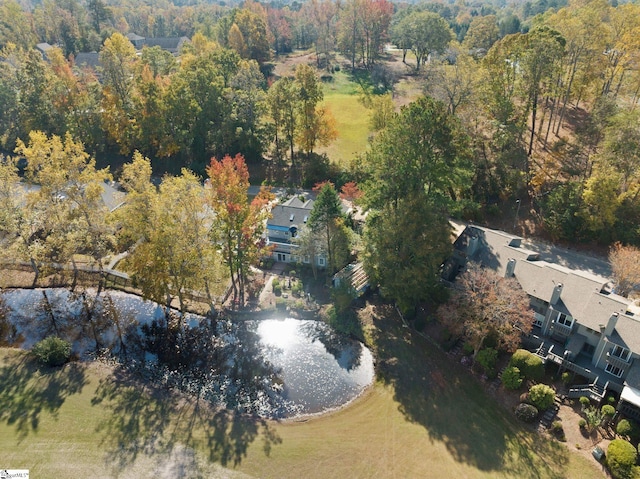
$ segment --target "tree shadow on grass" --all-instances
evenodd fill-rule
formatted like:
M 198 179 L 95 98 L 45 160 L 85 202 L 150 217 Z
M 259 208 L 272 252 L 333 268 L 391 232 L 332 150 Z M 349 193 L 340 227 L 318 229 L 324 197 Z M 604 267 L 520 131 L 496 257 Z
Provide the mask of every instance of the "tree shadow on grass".
M 9 425 L 15 426 L 19 442 L 27 437 L 30 432 L 37 432 L 42 414 L 48 414 L 56 419 L 60 408 L 68 396 L 81 393 L 83 388 L 87 383 L 84 365 L 77 363 L 70 363 L 58 368 L 52 368 L 39 365 L 36 360 L 27 353 L 8 354 L 0 371 L 0 420 L 5 421 Z
M 91 404 L 107 409 L 108 413 L 98 426 L 97 431 L 102 434 L 101 445 L 106 448 L 105 463 L 118 475 L 134 464 L 139 457 L 157 457 L 159 462 L 179 451 L 206 451 L 209 461 L 226 466 L 238 466 L 246 455 L 249 447 L 256 439 L 262 438 L 264 453 L 269 456 L 272 445 L 282 442 L 273 428 L 264 420 L 224 410 L 216 411 L 205 401 L 199 398 L 192 398 L 150 387 L 135 380 L 126 372 L 117 369 L 114 376 L 101 380 Z M 190 462 L 189 477 L 199 477 L 197 461 Z
M 432 441 L 442 442 L 456 461 L 468 464 L 482 471 L 513 471 L 515 477 L 525 478 L 548 477 L 561 478 L 568 462 L 568 451 L 561 447 L 555 448 L 547 441 L 533 433 L 521 428 L 509 418 L 507 411 L 486 393 L 485 387 L 465 369 L 451 359 L 438 347 L 404 326 L 391 307 L 378 306 L 376 310 L 375 326 L 371 338 L 372 346 L 376 353 L 378 364 L 378 379 L 393 388 L 399 409 L 408 420 L 423 426 Z

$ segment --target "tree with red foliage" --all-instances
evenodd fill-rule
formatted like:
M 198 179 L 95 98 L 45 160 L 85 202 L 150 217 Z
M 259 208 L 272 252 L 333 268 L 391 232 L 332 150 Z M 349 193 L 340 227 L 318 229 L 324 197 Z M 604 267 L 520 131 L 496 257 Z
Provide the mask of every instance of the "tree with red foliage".
M 268 247 L 263 238 L 263 234 L 269 213 L 266 206 L 274 197 L 268 189 L 262 188 L 256 197 L 250 202 L 248 201 L 249 173 L 243 156 L 238 154 L 234 157 L 226 156 L 220 161 L 212 159 L 207 171 L 209 178 L 205 192 L 206 204 L 216 213 L 212 232 L 213 240 L 219 244 L 231 277 L 234 299 L 244 304 L 245 288 L 250 266 L 257 264 L 260 259 L 268 253 Z
M 348 182 L 343 185 L 341 189 L 340 198 L 353 202 L 362 197 L 363 193 L 355 182 Z

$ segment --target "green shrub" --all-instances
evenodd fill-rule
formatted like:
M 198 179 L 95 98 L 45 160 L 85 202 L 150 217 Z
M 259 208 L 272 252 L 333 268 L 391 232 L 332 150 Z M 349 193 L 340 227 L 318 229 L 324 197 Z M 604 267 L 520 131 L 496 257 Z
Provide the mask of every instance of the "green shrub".
M 474 347 L 469 343 L 465 342 L 463 345 L 462 350 L 463 350 L 463 354 L 468 355 L 466 356 L 473 354 L 474 350 Z
M 487 348 L 479 351 L 476 357 L 476 362 L 481 365 L 487 375 L 495 374 L 495 366 L 497 362 L 498 351 L 492 348 Z
M 640 436 L 640 430 L 636 422 L 632 420 L 628 419 L 623 419 L 618 422 L 616 427 L 616 431 L 618 435 L 628 438 L 632 440 L 637 440 Z
M 551 430 L 551 432 L 554 434 L 557 439 L 561 441 L 565 441 L 566 440 L 562 422 L 558 420 L 557 420 L 552 423 Z
M 529 398 L 530 402 L 540 410 L 545 410 L 552 406 L 554 402 L 555 396 L 555 392 L 550 386 L 543 384 L 536 384 L 529 389 Z
M 285 309 L 286 307 L 286 300 L 283 298 L 280 297 L 276 298 L 276 308 L 279 309 Z
M 303 289 L 303 285 L 301 281 L 297 281 L 292 284 L 292 294 L 299 297 L 302 295 Z
M 291 270 L 289 273 L 289 274 L 291 278 L 295 278 L 296 276 L 296 272 L 295 270 Z
M 274 278 L 272 281 L 272 288 L 274 288 L 281 285 L 279 278 Z
M 292 308 L 298 310 L 304 310 L 305 308 L 305 303 L 303 300 L 299 299 L 297 300 L 295 300 L 292 305 Z
M 606 463 L 610 472 L 614 479 L 629 479 L 633 477 L 633 469 L 636 463 L 637 457 L 637 452 L 634 446 L 628 441 L 621 439 L 615 439 L 608 445 L 606 456 Z
M 526 378 L 536 381 L 540 381 L 544 376 L 544 364 L 541 358 L 534 354 L 524 349 L 518 349 L 512 356 L 509 365 L 520 369 L 522 375 Z
M 280 284 L 276 284 L 278 285 L 273 285 L 273 292 L 276 296 L 280 296 L 282 293 L 282 288 Z
M 569 385 L 569 384 L 571 380 L 571 373 L 570 373 L 567 371 L 566 371 L 562 373 L 561 378 L 562 383 L 566 386 Z
M 50 366 L 60 366 L 64 364 L 69 360 L 71 352 L 71 345 L 69 342 L 54 336 L 51 336 L 39 342 L 33 347 L 32 352 L 40 363 Z
M 612 406 L 608 404 L 604 405 L 603 405 L 601 409 L 602 415 L 609 419 L 613 417 L 615 414 L 615 408 Z
M 359 338 L 362 338 L 362 331 L 358 317 L 354 310 L 350 309 L 340 312 L 332 305 L 326 308 L 323 318 L 326 323 L 330 325 L 333 329 L 339 333 Z
M 583 396 L 579 398 L 579 401 L 581 405 L 582 409 L 584 409 L 590 406 L 591 402 L 589 398 L 590 397 Z
M 516 367 L 510 366 L 505 369 L 502 375 L 502 383 L 506 389 L 512 390 L 516 390 L 520 388 L 522 384 L 523 380 L 520 374 L 520 370 Z
M 583 410 L 584 417 L 586 421 L 587 432 L 591 432 L 602 424 L 603 420 L 602 411 L 595 407 L 591 406 Z
M 518 419 L 524 422 L 528 422 L 529 423 L 534 421 L 538 414 L 538 409 L 534 406 L 530 404 L 524 403 L 520 403 L 515 410 L 515 414 Z
M 587 421 L 584 419 L 580 419 L 578 423 L 579 427 L 582 429 L 586 428 L 587 424 Z

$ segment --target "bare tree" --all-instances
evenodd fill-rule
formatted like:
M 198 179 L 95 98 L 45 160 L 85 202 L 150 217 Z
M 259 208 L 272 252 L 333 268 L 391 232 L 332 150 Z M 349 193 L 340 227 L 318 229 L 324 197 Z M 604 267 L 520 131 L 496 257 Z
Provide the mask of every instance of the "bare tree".
M 625 246 L 618 242 L 611 247 L 609 254 L 609 260 L 611 264 L 614 278 L 616 283 L 616 293 L 626 297 L 640 284 L 640 250 L 633 246 Z
M 533 325 L 533 316 L 528 297 L 515 279 L 502 277 L 493 271 L 486 269 L 475 263 L 470 263 L 458 281 L 460 289 L 453 294 L 449 302 L 439 308 L 438 316 L 442 323 L 448 326 L 453 333 L 456 329 L 461 331 L 474 349 L 474 357 L 482 348 L 488 338 L 494 339 L 498 349 L 513 352 L 519 347 L 522 335 L 530 332 Z

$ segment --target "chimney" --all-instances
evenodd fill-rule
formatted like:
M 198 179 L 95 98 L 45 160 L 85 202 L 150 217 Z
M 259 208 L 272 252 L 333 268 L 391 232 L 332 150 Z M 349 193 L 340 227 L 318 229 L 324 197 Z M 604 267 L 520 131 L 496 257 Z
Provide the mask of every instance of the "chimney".
M 478 248 L 479 240 L 478 236 L 473 236 L 469 238 L 469 243 L 467 252 L 467 256 L 468 258 L 472 258 Z
M 610 336 L 612 335 L 617 323 L 618 317 L 619 316 L 618 312 L 614 312 L 609 319 L 604 331 L 604 335 L 606 336 Z
M 516 264 L 516 260 L 512 258 L 510 258 L 507 263 L 505 273 L 505 278 L 509 278 L 514 276 L 514 272 Z
M 559 283 L 554 287 L 550 301 L 551 306 L 552 305 L 556 305 L 560 298 L 560 297 L 563 287 L 562 283 Z

